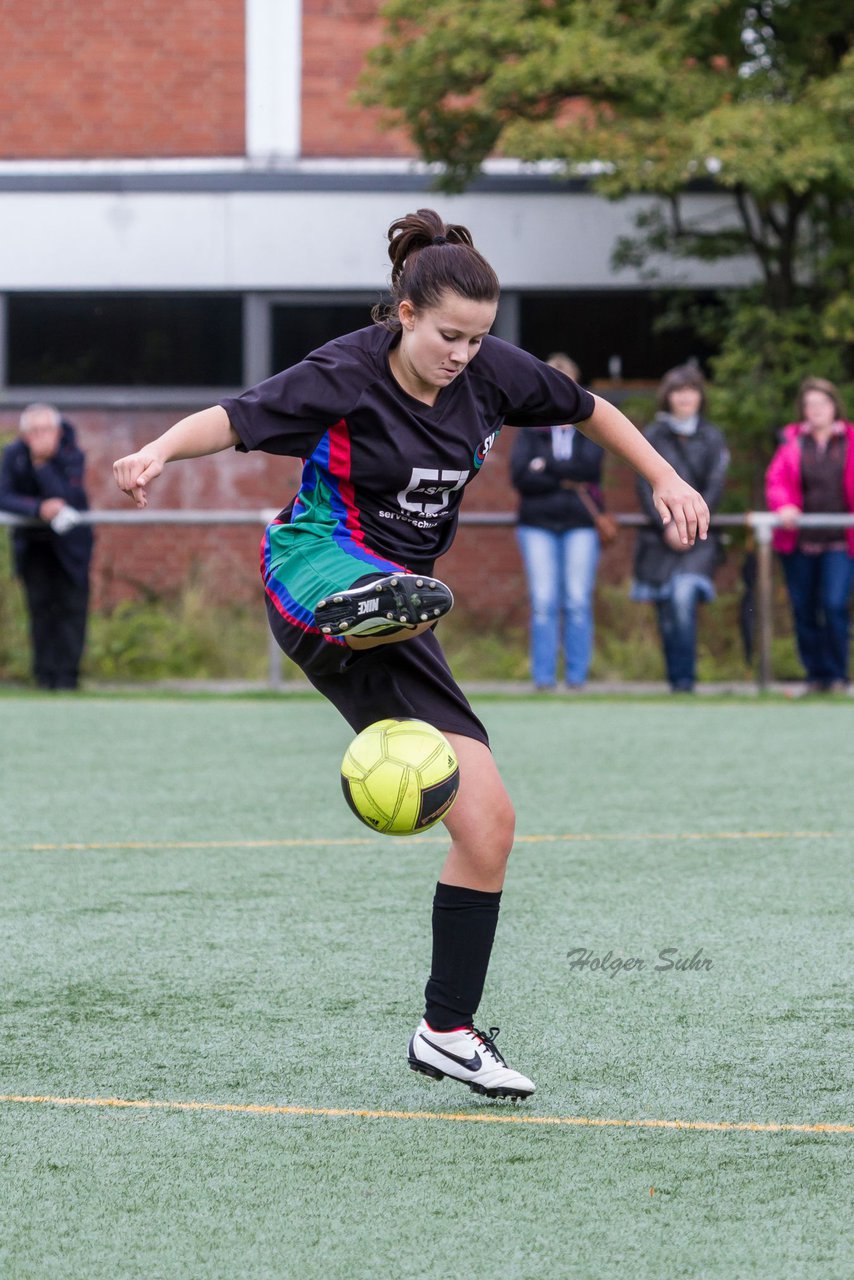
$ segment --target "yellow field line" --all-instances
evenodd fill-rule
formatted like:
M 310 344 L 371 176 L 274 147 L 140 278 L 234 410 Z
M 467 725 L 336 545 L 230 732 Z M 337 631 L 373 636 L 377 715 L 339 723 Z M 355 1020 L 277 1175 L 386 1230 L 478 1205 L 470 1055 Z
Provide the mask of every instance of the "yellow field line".
M 243 840 L 181 841 L 130 841 L 35 843 L 21 846 L 16 852 L 54 852 L 79 851 L 197 849 L 250 849 L 257 848 L 374 846 L 381 838 L 377 836 L 359 837 L 313 838 L 308 837 Z M 794 831 L 744 831 L 629 833 L 575 833 L 518 835 L 515 842 L 530 844 L 564 842 L 576 843 L 640 841 L 780 840 L 794 838 L 842 838 L 851 834 L 846 832 L 821 830 L 798 830 Z M 421 843 L 435 842 L 446 843 L 447 836 L 422 836 L 417 837 Z
M 54 1096 L 0 1095 L 0 1103 L 37 1104 L 84 1107 L 104 1107 L 126 1109 L 159 1109 L 198 1112 L 218 1112 L 261 1115 L 342 1117 L 373 1119 L 414 1120 L 500 1124 L 627 1128 L 651 1128 L 689 1131 L 742 1132 L 854 1133 L 853 1124 L 805 1124 L 695 1121 L 655 1119 L 619 1119 L 594 1117 L 505 1115 L 500 1114 L 381 1110 L 203 1102 L 198 1101 L 133 1100 L 114 1098 L 87 1098 Z

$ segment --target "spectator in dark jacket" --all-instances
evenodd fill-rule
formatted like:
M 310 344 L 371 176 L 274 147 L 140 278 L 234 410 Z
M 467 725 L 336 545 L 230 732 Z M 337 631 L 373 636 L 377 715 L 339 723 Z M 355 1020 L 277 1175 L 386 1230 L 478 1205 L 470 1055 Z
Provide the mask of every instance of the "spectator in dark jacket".
M 15 568 L 23 583 L 30 619 L 34 677 L 40 687 L 51 690 L 76 689 L 85 637 L 89 591 L 89 570 L 93 541 L 92 529 L 79 521 L 79 512 L 89 509 L 83 486 L 84 455 L 76 444 L 74 430 L 51 405 L 33 404 L 21 414 L 19 438 L 5 449 L 0 464 L 0 509 L 28 518 L 33 523 L 14 527 L 12 537 Z
M 699 603 L 715 599 L 713 576 L 722 557 L 718 537 L 711 531 L 707 540 L 688 547 L 681 543 L 672 526 L 664 527 L 653 503 L 649 486 L 643 482 L 637 484 L 638 501 L 654 527 L 639 530 L 636 545 L 632 599 L 655 602 L 669 683 L 674 692 L 693 692 L 696 676 L 696 624 Z M 691 364 L 670 370 L 659 385 L 658 413 L 644 434 L 681 476 L 700 491 L 713 512 L 722 496 L 730 456 L 721 432 L 704 417 L 705 385 L 701 372 Z
M 565 679 L 569 688 L 579 688 L 586 682 L 593 646 L 593 618 L 592 599 L 599 554 L 599 541 L 589 506 L 602 510 L 601 477 L 603 450 L 571 425 L 520 431 L 511 458 L 512 480 L 521 497 L 517 535 L 525 567 L 531 605 L 530 659 L 534 685 L 542 691 L 556 686 L 559 642 L 562 635 Z M 577 381 L 578 369 L 566 355 L 554 354 L 547 362 Z

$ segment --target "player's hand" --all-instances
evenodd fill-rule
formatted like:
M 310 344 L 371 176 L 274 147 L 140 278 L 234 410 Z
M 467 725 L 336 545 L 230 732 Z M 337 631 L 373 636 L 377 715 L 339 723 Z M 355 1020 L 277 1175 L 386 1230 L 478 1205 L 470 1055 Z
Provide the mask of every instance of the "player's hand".
M 148 445 L 138 452 L 117 460 L 113 465 L 114 477 L 119 488 L 131 498 L 139 509 L 148 505 L 146 486 L 162 472 L 164 464 L 163 459 Z
M 684 553 L 690 550 L 690 545 L 682 541 L 675 524 L 672 522 L 663 529 L 663 538 L 664 542 L 669 549 L 678 553 Z
M 710 519 L 710 514 L 707 504 L 700 494 L 678 476 L 675 471 L 653 487 L 653 502 L 666 528 L 673 527 L 682 547 L 691 547 L 698 536 L 702 541 L 707 538 Z

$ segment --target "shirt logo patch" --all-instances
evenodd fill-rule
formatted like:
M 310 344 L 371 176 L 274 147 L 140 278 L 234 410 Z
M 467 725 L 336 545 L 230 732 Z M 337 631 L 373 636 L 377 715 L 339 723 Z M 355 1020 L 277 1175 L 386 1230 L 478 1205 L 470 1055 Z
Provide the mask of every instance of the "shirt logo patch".
M 404 510 L 417 513 L 424 516 L 434 516 L 448 507 L 450 494 L 462 488 L 470 476 L 469 470 L 413 468 L 409 483 L 398 495 L 398 501 Z
M 475 451 L 473 459 L 475 468 L 478 469 L 482 466 L 489 452 L 494 445 L 502 429 L 499 427 L 481 442 Z

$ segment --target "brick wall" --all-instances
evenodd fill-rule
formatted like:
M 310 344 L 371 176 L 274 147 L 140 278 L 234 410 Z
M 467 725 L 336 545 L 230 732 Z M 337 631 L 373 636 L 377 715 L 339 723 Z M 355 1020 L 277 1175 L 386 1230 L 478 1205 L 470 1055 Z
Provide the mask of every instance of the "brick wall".
M 241 155 L 244 150 L 244 5 L 242 0 L 145 0 L 140 3 L 107 0 L 2 0 L 3 73 L 0 77 L 0 157 L 10 159 Z
M 93 571 L 94 607 L 109 608 L 124 598 L 175 591 L 191 577 L 225 600 L 260 601 L 258 548 L 263 527 L 136 526 L 106 527 L 99 529 Z M 295 490 L 299 475 L 299 462 L 257 453 L 245 455 L 228 451 L 209 458 L 170 464 L 153 490 L 152 508 L 207 509 L 257 509 L 284 506 Z M 451 551 L 440 564 L 463 609 L 474 609 L 491 620 L 523 623 L 527 617 L 522 570 L 513 528 L 462 527 Z M 111 472 L 112 460 L 137 448 L 165 430 L 180 414 L 137 410 L 124 412 L 92 410 L 70 414 L 87 457 L 87 486 L 93 508 L 133 510 L 115 487 Z M 464 511 L 511 511 L 516 506 L 508 469 L 513 430 L 508 427 L 467 493 Z M 625 469 L 613 462 L 606 470 L 606 489 L 612 510 L 635 510 L 631 477 Z M 603 557 L 601 575 L 604 581 L 622 582 L 629 573 L 632 538 L 628 533 Z M 16 431 L 17 416 L 0 411 L 0 435 Z
M 0 79 L 0 158 L 15 159 L 211 156 L 240 156 L 245 152 L 245 0 L 144 0 L 138 4 L 107 0 L 0 0 L 4 53 L 3 75 Z M 404 132 L 383 127 L 380 112 L 358 106 L 352 99 L 367 51 L 381 39 L 380 0 L 303 0 L 302 154 L 308 157 L 402 157 L 416 154 Z
M 303 0 L 302 153 L 308 157 L 398 157 L 415 155 L 414 149 L 402 131 L 385 130 L 379 111 L 362 108 L 352 101 L 367 51 L 381 40 L 382 26 L 378 16 L 379 0 Z

